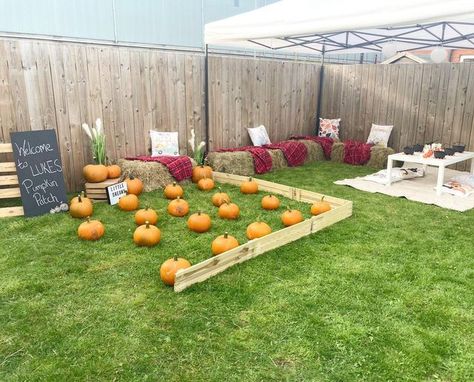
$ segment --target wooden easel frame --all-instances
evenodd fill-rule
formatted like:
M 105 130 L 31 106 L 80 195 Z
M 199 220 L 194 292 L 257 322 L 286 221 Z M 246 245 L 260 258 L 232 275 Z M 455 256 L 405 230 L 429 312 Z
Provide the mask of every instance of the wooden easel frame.
M 15 164 L 14 162 L 0 162 L 0 199 L 15 198 L 19 198 L 21 196 Z M 23 206 L 14 206 L 12 207 L 8 207 L 0 208 L 0 217 L 24 216 Z M 4 154 L 13 153 L 13 149 L 11 143 L 0 144 L 0 154 Z M 16 186 L 18 187 L 11 187 Z

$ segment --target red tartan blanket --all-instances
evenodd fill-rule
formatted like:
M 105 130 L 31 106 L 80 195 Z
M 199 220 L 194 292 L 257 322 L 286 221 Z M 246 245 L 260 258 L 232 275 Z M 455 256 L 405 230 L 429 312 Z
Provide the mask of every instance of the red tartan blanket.
M 294 166 L 298 166 L 303 165 L 307 157 L 307 147 L 303 143 L 295 141 L 283 141 L 275 143 L 262 146 L 267 149 L 280 149 L 283 153 L 287 161 L 289 166 L 293 167 Z
M 259 174 L 265 173 L 271 170 L 272 166 L 272 159 L 270 155 L 266 149 L 260 147 L 250 146 L 245 146 L 241 147 L 228 149 L 220 149 L 216 151 L 221 152 L 233 152 L 244 151 L 248 152 L 252 155 L 254 163 L 254 168 L 256 173 Z
M 332 138 L 327 137 L 311 136 L 293 136 L 289 139 L 296 140 L 311 140 L 321 145 L 322 148 L 324 153 L 325 158 L 328 160 L 331 158 L 332 146 L 334 142 Z
M 166 166 L 171 174 L 177 181 L 181 181 L 188 178 L 191 178 L 192 174 L 192 163 L 189 157 L 185 156 L 136 156 L 134 157 L 127 157 L 124 159 L 131 160 L 137 160 L 147 162 L 158 162 Z
M 349 141 L 344 141 L 344 162 L 349 164 L 358 165 L 362 165 L 368 162 L 370 158 L 372 145 L 366 143 L 355 141 L 347 140 Z

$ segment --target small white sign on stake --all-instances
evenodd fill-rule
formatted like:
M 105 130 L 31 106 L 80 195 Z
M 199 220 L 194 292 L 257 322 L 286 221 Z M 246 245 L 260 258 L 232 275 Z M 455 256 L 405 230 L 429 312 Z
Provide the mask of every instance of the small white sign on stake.
M 119 199 L 123 196 L 127 195 L 127 191 L 128 191 L 126 182 L 120 182 L 106 187 L 107 198 L 110 205 L 114 205 L 118 203 Z

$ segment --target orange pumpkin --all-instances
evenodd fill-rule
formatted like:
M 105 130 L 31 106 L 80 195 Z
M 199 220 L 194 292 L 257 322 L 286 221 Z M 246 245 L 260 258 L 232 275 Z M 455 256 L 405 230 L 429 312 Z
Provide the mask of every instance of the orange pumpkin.
M 222 253 L 239 246 L 239 244 L 236 238 L 230 235 L 226 232 L 225 231 L 224 235 L 221 235 L 214 239 L 211 245 L 212 254 L 217 255 Z
M 280 205 L 280 201 L 276 196 L 272 195 L 267 195 L 262 198 L 261 203 L 262 208 L 266 210 L 274 210 L 278 209 Z
M 167 199 L 175 199 L 178 197 L 182 197 L 184 193 L 184 191 L 182 187 L 175 182 L 171 183 L 173 184 L 169 184 L 165 187 L 164 191 L 164 194 Z
M 233 203 L 224 202 L 219 208 L 218 213 L 219 217 L 226 219 L 236 219 L 239 217 L 240 213 L 240 209 L 237 204 Z
M 329 202 L 324 201 L 324 195 L 321 199 L 321 201 L 314 202 L 311 207 L 311 214 L 314 215 L 318 215 L 331 210 L 331 206 Z
M 200 233 L 206 232 L 210 229 L 212 224 L 211 219 L 206 213 L 201 213 L 203 212 L 199 211 L 198 212 L 191 215 L 188 219 L 187 224 L 189 229 L 195 232 Z
M 147 220 L 144 225 L 141 225 L 135 229 L 133 236 L 134 243 L 140 246 L 145 246 L 150 247 L 158 244 L 161 238 L 161 232 L 155 225 L 151 225 Z
M 264 222 L 254 222 L 247 226 L 246 234 L 248 239 L 251 240 L 265 236 L 271 233 L 272 231 L 271 227 L 267 224 Z
M 81 197 L 83 202 L 90 202 L 92 205 L 92 200 L 86 197 L 85 192 L 83 191 L 81 191 L 80 195 L 77 196 L 72 198 L 70 202 L 70 206 L 71 205 L 79 200 L 79 196 Z
M 153 209 L 146 207 L 146 208 L 138 210 L 135 214 L 135 221 L 137 225 L 142 225 L 146 223 L 148 220 L 148 222 L 153 225 L 157 225 L 156 224 L 158 220 L 158 216 L 157 212 Z
M 92 241 L 97 240 L 103 236 L 105 232 L 105 228 L 101 222 L 97 220 L 91 220 L 88 216 L 86 221 L 79 225 L 77 233 L 79 238 Z
M 139 208 L 139 200 L 137 196 L 133 194 L 129 194 L 120 198 L 118 204 L 119 208 L 124 211 L 133 211 Z
M 108 171 L 106 166 L 101 164 L 94 165 L 90 164 L 83 167 L 83 175 L 87 182 L 94 183 L 102 182 L 106 180 L 108 176 Z
M 300 211 L 295 209 L 290 209 L 288 206 L 288 209 L 281 215 L 281 219 L 282 223 L 286 226 L 290 226 L 301 222 L 305 219 Z
M 108 167 L 107 165 L 108 177 L 110 179 L 114 179 L 120 177 L 121 173 L 121 168 L 117 165 L 109 165 Z
M 188 260 L 175 256 L 172 258 L 167 260 L 161 265 L 160 270 L 160 277 L 164 284 L 171 286 L 173 286 L 175 282 L 175 277 L 178 270 L 189 268 L 191 264 Z
M 84 198 L 80 195 L 78 195 L 76 201 L 71 203 L 69 210 L 70 214 L 73 218 L 84 218 L 92 215 L 93 211 L 93 207 L 92 203 L 89 198 Z
M 202 178 L 197 182 L 197 186 L 200 190 L 204 191 L 208 191 L 213 189 L 215 185 L 214 181 L 210 178 Z
M 222 191 L 220 187 L 218 187 L 218 189 L 219 191 L 213 195 L 211 200 L 214 206 L 219 207 L 224 203 L 227 202 L 229 203 L 231 201 L 230 198 L 227 193 L 223 192 Z
M 210 166 L 198 165 L 193 168 L 192 173 L 192 180 L 195 184 L 196 183 L 201 179 L 206 178 L 212 178 L 212 169 Z
M 125 181 L 127 185 L 127 189 L 129 194 L 139 195 L 142 193 L 143 189 L 143 182 L 139 179 L 132 176 L 128 177 Z
M 182 200 L 179 196 L 174 200 L 170 201 L 167 208 L 168 213 L 173 216 L 178 217 L 182 217 L 186 215 L 189 211 L 189 205 L 187 201 L 183 199 Z
M 258 193 L 258 184 L 250 177 L 248 181 L 243 182 L 240 187 L 241 192 L 244 194 L 254 194 Z

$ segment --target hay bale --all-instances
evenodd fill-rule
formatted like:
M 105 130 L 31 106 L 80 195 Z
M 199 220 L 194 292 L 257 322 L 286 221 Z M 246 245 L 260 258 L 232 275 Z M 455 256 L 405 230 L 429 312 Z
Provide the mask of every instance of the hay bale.
M 238 151 L 234 152 L 211 152 L 207 154 L 206 162 L 212 167 L 214 171 L 223 172 L 239 175 L 247 176 L 251 176 L 255 174 L 253 157 L 250 153 L 242 151 Z
M 386 147 L 377 146 L 373 146 L 371 149 L 371 156 L 368 162 L 367 161 L 367 166 L 370 167 L 378 169 L 382 169 L 386 167 L 388 155 L 394 154 L 394 150 L 392 148 Z
M 276 149 L 274 150 L 268 150 L 269 153 L 272 159 L 272 171 L 275 170 L 288 167 L 288 164 L 286 159 L 283 153 L 280 149 Z
M 323 150 L 320 144 L 317 143 L 311 140 L 300 140 L 298 141 L 302 143 L 307 147 L 308 153 L 305 163 L 311 163 L 319 161 L 325 160 L 325 158 Z
M 344 143 L 340 142 L 334 142 L 332 147 L 331 156 L 331 161 L 337 162 L 339 163 L 343 163 L 344 159 Z

